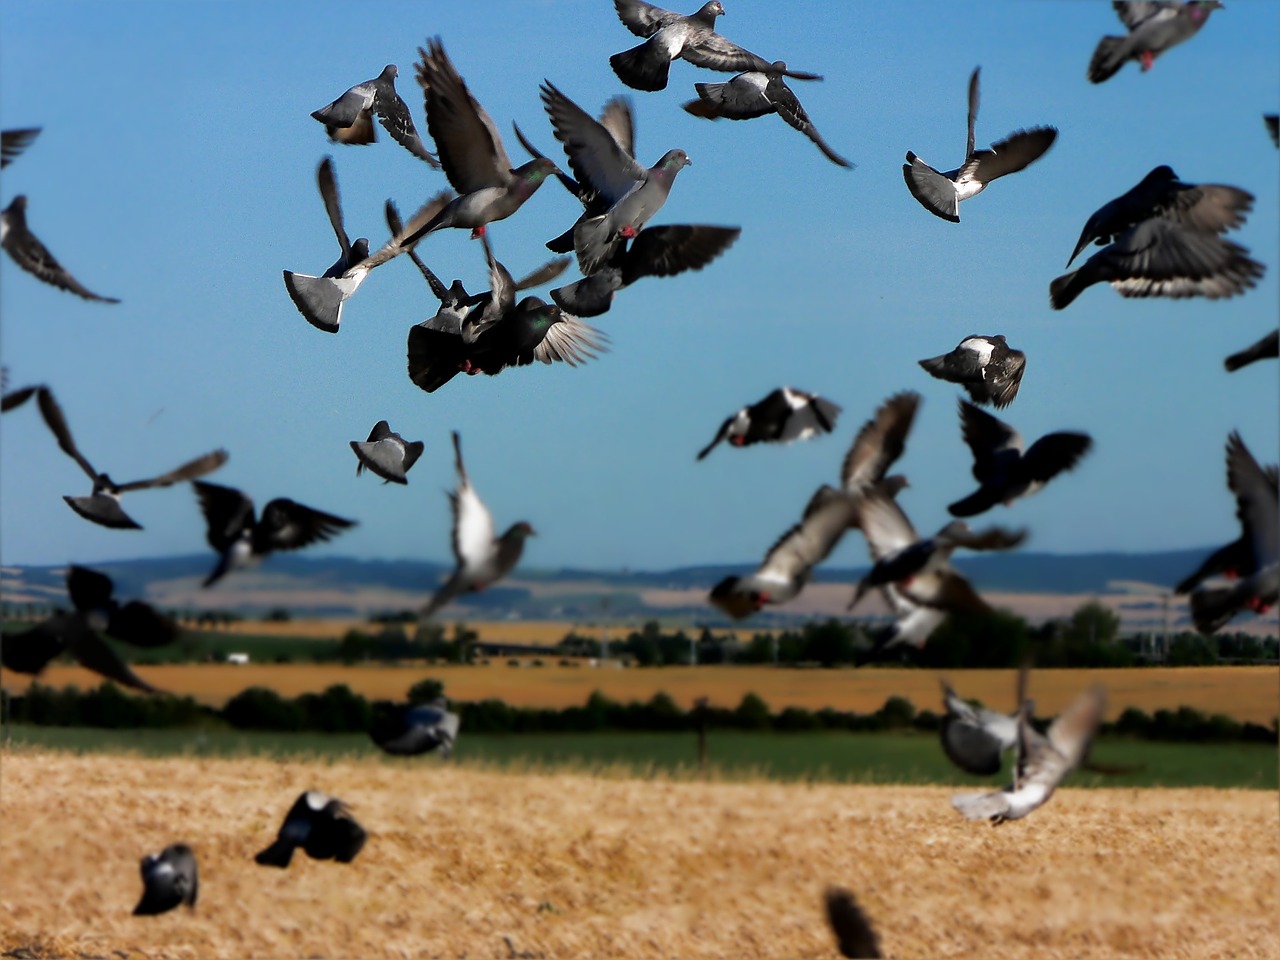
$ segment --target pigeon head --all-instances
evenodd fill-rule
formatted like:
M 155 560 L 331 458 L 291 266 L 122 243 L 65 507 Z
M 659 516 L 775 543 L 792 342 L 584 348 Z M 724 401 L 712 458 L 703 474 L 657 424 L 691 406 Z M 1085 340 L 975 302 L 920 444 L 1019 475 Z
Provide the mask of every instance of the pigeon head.
M 686 152 L 680 149 L 673 149 L 664 154 L 654 169 L 663 173 L 672 178 L 684 167 L 691 165 L 691 161 Z
M 953 520 L 947 524 L 937 534 L 937 539 L 950 539 L 958 537 L 962 537 L 968 533 L 970 529 L 967 523 L 962 520 Z
M 530 536 L 535 536 L 536 532 L 528 522 L 520 521 L 509 528 L 503 535 L 502 539 L 508 541 L 522 541 Z
M 690 19 L 697 19 L 702 21 L 713 27 L 716 17 L 725 15 L 725 11 L 722 3 L 717 0 L 712 0 L 703 5 Z
M 530 189 L 535 189 L 548 177 L 557 173 L 558 169 L 553 161 L 545 157 L 540 157 L 530 161 L 513 171 L 514 176 L 530 185 Z
M 24 195 L 16 195 L 5 212 L 24 212 L 27 206 L 27 197 Z
M 751 427 L 751 419 L 749 409 L 744 407 L 737 412 L 728 424 L 725 433 L 726 438 L 733 446 L 741 446 L 745 444 L 747 435 Z
M 369 256 L 369 242 L 367 238 L 360 237 L 356 239 L 351 246 L 351 264 L 353 265 L 365 259 Z
M 1143 180 L 1143 184 L 1154 184 L 1158 183 L 1175 181 L 1179 178 L 1169 165 L 1160 165 L 1149 172 Z
M 750 592 L 739 592 L 738 588 L 742 579 L 736 576 L 728 576 L 715 585 L 711 591 L 708 598 L 711 603 L 733 619 L 742 619 L 758 611 L 760 607 L 757 594 Z
M 384 68 L 379 77 L 380 80 L 394 80 L 398 75 L 398 69 L 396 65 L 392 64 L 388 64 Z

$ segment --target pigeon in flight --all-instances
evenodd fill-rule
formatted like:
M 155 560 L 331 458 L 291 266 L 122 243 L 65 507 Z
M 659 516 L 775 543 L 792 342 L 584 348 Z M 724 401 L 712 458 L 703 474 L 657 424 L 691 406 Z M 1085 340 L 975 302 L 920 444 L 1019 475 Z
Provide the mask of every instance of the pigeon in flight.
M 724 83 L 694 83 L 698 98 L 684 103 L 684 109 L 692 115 L 712 119 L 746 120 L 774 113 L 810 139 L 830 161 L 840 166 L 852 169 L 855 165 L 835 152 L 821 136 L 791 88 L 784 82 L 787 66 L 784 61 L 775 61 L 768 70 L 744 72 Z
M 950 353 L 918 361 L 921 367 L 936 378 L 963 386 L 974 402 L 1002 408 L 1008 405 L 1016 398 L 1025 369 L 1026 359 L 1024 352 L 1009 348 L 1004 335 L 988 336 L 972 335 L 962 340 Z
M 1048 125 L 1018 131 L 987 149 L 975 150 L 974 128 L 979 102 L 979 68 L 975 68 L 969 82 L 968 133 L 965 163 L 954 170 L 942 173 L 927 165 L 914 152 L 908 151 L 902 170 L 905 182 L 912 194 L 926 210 L 943 219 L 956 223 L 960 222 L 958 204 L 981 193 L 991 181 L 1023 169 L 1040 158 L 1056 141 L 1057 129 Z
M 193 908 L 197 900 L 198 888 L 197 864 L 194 853 L 188 845 L 180 843 L 168 846 L 158 853 L 146 855 L 142 858 L 140 866 L 144 890 L 142 897 L 133 911 L 133 915 L 155 915 L 167 912 L 181 905 Z
M 921 400 L 920 395 L 913 391 L 904 391 L 889 397 L 860 429 L 849 449 L 841 466 L 841 485 L 847 491 L 854 494 L 864 494 L 875 488 L 887 491 L 891 497 L 907 484 L 906 478 L 899 475 L 886 477 L 888 469 L 902 455 Z
M 1210 555 L 1196 572 L 1179 584 L 1175 590 L 1181 594 L 1213 574 L 1222 574 L 1235 581 L 1230 587 L 1201 587 L 1190 593 L 1191 615 L 1198 631 L 1210 635 L 1244 609 L 1263 614 L 1280 599 L 1280 499 L 1277 488 L 1278 472 L 1276 467 L 1261 468 L 1237 432 L 1228 437 L 1226 451 L 1228 487 L 1236 497 L 1237 513 L 1242 532 L 1238 539 Z
M 19 194 L 0 214 L 0 244 L 18 266 L 45 283 L 77 295 L 87 300 L 108 303 L 119 303 L 120 299 L 101 296 L 92 292 L 79 283 L 53 256 L 27 226 L 26 217 L 27 197 Z
M 713 440 L 697 454 L 696 459 L 702 460 L 720 443 L 726 439 L 731 446 L 741 447 L 763 442 L 789 442 L 808 439 L 819 434 L 833 432 L 841 407 L 817 395 L 787 387 L 782 387 L 774 390 L 763 399 L 741 409 L 723 422 Z
M 1048 801 L 1059 784 L 1086 756 L 1102 720 L 1106 705 L 1106 690 L 1100 685 L 1094 685 L 1085 691 L 1053 721 L 1045 736 L 1038 733 L 1030 723 L 1030 706 L 1026 696 L 1028 670 L 1025 666 L 1019 671 L 1018 700 L 1020 707 L 1017 723 L 1016 758 L 1012 785 L 1001 790 L 979 794 L 960 794 L 952 798 L 952 805 L 969 820 L 989 819 L 995 825 L 1025 816 Z
M 946 680 L 941 680 L 946 715 L 941 719 L 940 734 L 942 746 L 948 758 L 958 767 L 968 773 L 979 776 L 989 776 L 999 772 L 1003 763 L 1003 754 L 1014 747 L 1017 741 L 1020 713 L 1009 715 L 981 707 L 976 707 L 961 698 Z M 1033 709 L 1028 705 L 1028 716 Z
M 1102 206 L 1090 216 L 1068 261 L 1067 266 L 1092 242 L 1102 246 L 1117 240 L 1128 230 L 1150 219 L 1162 218 L 1187 228 L 1214 234 L 1222 234 L 1243 225 L 1254 200 L 1253 195 L 1236 187 L 1218 184 L 1192 184 L 1181 181 L 1170 166 L 1162 165 L 1153 169 L 1133 188 Z
M 36 138 L 43 128 L 32 128 L 12 129 L 0 131 L 0 168 L 6 167 L 15 159 L 22 154 Z
M 6 392 L 0 398 L 0 412 L 6 413 L 23 405 L 33 396 L 43 390 L 48 390 L 44 385 L 37 385 L 20 388 Z
M 416 129 L 409 108 L 396 91 L 394 85 L 399 69 L 389 63 L 378 77 L 353 86 L 333 102 L 313 112 L 310 116 L 324 124 L 331 141 L 349 144 L 368 144 L 376 141 L 376 132 L 372 121 L 375 114 L 391 136 L 411 153 L 435 169 L 441 169 L 441 163 L 425 146 Z
M 519 561 L 527 538 L 536 534 L 530 524 L 524 521 L 516 522 L 497 538 L 492 516 L 470 482 L 462 458 L 459 433 L 452 433 L 458 477 L 457 491 L 448 493 L 453 514 L 452 546 L 457 566 L 448 580 L 440 587 L 421 611 L 421 617 L 426 619 L 459 595 L 483 590 L 509 573 Z
M 974 457 L 973 474 L 980 484 L 979 490 L 947 507 L 950 513 L 958 517 L 975 516 L 1002 502 L 1008 507 L 1016 500 L 1034 494 L 1061 472 L 1072 469 L 1091 448 L 1092 440 L 1088 434 L 1076 432 L 1054 432 L 1039 438 L 1024 453 L 1022 436 L 1011 426 L 963 399 L 959 403 L 963 437 Z
M 1219 0 L 1193 0 L 1186 2 L 1114 0 L 1113 7 L 1128 31 L 1126 36 L 1104 36 L 1097 46 L 1088 66 L 1088 79 L 1093 83 L 1101 83 L 1113 76 L 1129 60 L 1138 61 L 1144 72 L 1151 69 L 1156 58 L 1170 48 L 1194 36 L 1206 22 L 1213 10 L 1223 7 Z
M 256 518 L 253 501 L 239 490 L 202 481 L 193 482 L 207 526 L 207 541 L 219 555 L 219 561 L 201 586 L 208 587 L 233 570 L 258 564 L 272 551 L 300 549 L 318 541 L 326 541 L 357 522 L 316 510 L 286 498 L 275 498 L 265 505 L 260 519 Z
M 372 739 L 385 753 L 402 756 L 420 755 L 438 749 L 443 758 L 449 758 L 456 742 L 460 724 L 460 716 L 448 710 L 447 701 L 442 696 L 426 704 L 416 704 L 398 708 L 393 716 L 384 718 L 384 722 L 375 724 L 371 732 Z
M 289 866 L 295 849 L 301 847 L 308 856 L 317 860 L 334 860 L 340 863 L 351 863 L 364 845 L 367 837 L 366 831 L 355 819 L 349 807 L 341 800 L 316 791 L 307 791 L 300 795 L 288 812 L 274 842 L 255 856 L 257 864 L 285 868 Z
M 427 50 L 420 49 L 416 77 L 423 90 L 428 129 L 436 145 L 445 174 L 458 196 L 410 234 L 406 242 L 414 242 L 437 230 L 451 227 L 471 229 L 473 238 L 484 234 L 487 224 L 507 218 L 516 212 L 557 168 L 549 159 L 534 159 L 518 168 L 513 168 L 494 123 L 482 106 L 474 99 L 437 37 L 429 41 Z
M 722 72 L 763 71 L 772 69 L 769 62 L 729 41 L 715 31 L 716 18 L 725 14 L 724 6 L 717 0 L 705 3 L 696 13 L 687 16 L 657 7 L 642 0 L 614 0 L 616 11 L 623 24 L 636 36 L 647 38 L 645 43 L 610 57 L 610 63 L 620 80 L 632 88 L 647 91 L 663 90 L 668 82 L 670 63 L 678 57 L 698 66 Z M 793 79 L 812 80 L 821 78 L 812 74 L 789 71 L 785 74 Z
M 836 938 L 838 949 L 842 957 L 875 960 L 882 957 L 878 937 L 871 923 L 849 890 L 833 886 L 826 890 L 824 897 L 828 922 Z
M 164 487 L 203 476 L 221 467 L 229 458 L 228 452 L 221 449 L 209 452 L 188 462 L 169 472 L 153 478 L 117 484 L 105 473 L 99 473 L 77 448 L 59 404 L 48 387 L 38 387 L 36 391 L 38 405 L 44 420 L 56 439 L 61 450 L 77 462 L 94 484 L 90 496 L 75 497 L 63 496 L 64 501 L 79 515 L 92 522 L 114 529 L 141 529 L 141 525 L 124 512 L 120 503 L 121 494 L 135 490 Z
M 1229 373 L 1260 360 L 1277 358 L 1280 354 L 1280 331 L 1274 330 L 1250 346 L 1225 358 L 1224 365 Z
M 178 625 L 142 601 L 132 600 L 122 605 L 114 599 L 114 583 L 104 574 L 73 564 L 66 573 L 67 592 L 73 608 L 69 613 L 58 613 L 23 633 L 6 635 L 0 649 L 4 669 L 38 676 L 49 662 L 66 650 L 83 666 L 119 684 L 146 692 L 157 692 L 155 688 L 137 675 L 102 638 L 104 634 L 135 646 L 150 648 L 170 644 L 178 638 L 180 631 Z
M 366 468 L 386 482 L 407 484 L 407 472 L 417 461 L 425 449 L 425 443 L 421 441 L 408 442 L 399 434 L 391 431 L 387 420 L 380 420 L 373 428 L 366 442 L 351 441 L 350 445 L 358 460 L 356 472 L 358 477 Z

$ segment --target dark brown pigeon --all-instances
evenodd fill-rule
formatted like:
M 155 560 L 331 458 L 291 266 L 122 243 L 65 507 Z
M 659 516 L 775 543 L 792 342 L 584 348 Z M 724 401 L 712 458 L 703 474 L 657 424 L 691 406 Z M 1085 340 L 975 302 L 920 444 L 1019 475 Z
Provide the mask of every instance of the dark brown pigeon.
M 0 214 L 0 245 L 20 268 L 47 284 L 75 294 L 86 300 L 108 303 L 119 303 L 120 299 L 101 296 L 87 289 L 69 273 L 31 231 L 26 222 L 27 197 L 19 194 Z

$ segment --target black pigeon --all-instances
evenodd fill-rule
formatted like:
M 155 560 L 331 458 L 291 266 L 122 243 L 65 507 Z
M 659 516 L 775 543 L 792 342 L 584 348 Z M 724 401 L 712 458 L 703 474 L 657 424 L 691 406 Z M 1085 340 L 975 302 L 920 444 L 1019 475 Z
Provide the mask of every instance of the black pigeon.
M 367 469 L 387 482 L 407 484 L 407 473 L 425 450 L 424 441 L 405 441 L 401 435 L 390 430 L 387 420 L 380 420 L 373 428 L 366 442 L 351 441 L 350 445 L 357 458 L 357 476 Z
M 960 167 L 945 173 L 939 172 L 922 161 L 914 152 L 908 151 L 902 170 L 905 182 L 913 196 L 931 213 L 950 222 L 960 223 L 958 204 L 981 193 L 991 181 L 1023 169 L 1040 158 L 1056 141 L 1057 129 L 1049 125 L 1018 131 L 987 149 L 975 150 L 974 128 L 979 100 L 979 67 L 970 76 L 968 98 L 968 131 L 965 161 Z
M 1225 358 L 1224 365 L 1229 373 L 1260 360 L 1277 358 L 1280 354 L 1280 331 L 1273 330 L 1258 341 L 1243 350 L 1232 354 Z
M 832 433 L 841 407 L 817 395 L 787 387 L 782 387 L 774 390 L 763 399 L 742 409 L 724 421 L 712 441 L 699 452 L 696 459 L 702 460 L 722 441 L 727 440 L 731 446 L 741 447 L 763 442 L 788 442 L 807 439 L 822 433 Z
M 301 847 L 310 858 L 320 860 L 334 860 L 341 863 L 351 863 L 364 845 L 367 837 L 366 831 L 354 818 L 348 806 L 341 800 L 316 791 L 307 791 L 300 795 L 288 812 L 274 842 L 255 856 L 257 864 L 285 868 L 289 866 L 295 849 Z
M 319 541 L 326 541 L 357 522 L 316 510 L 286 498 L 275 498 L 264 506 L 260 520 L 256 518 L 253 501 L 239 490 L 202 481 L 194 481 L 195 488 L 207 526 L 207 541 L 219 555 L 218 563 L 202 584 L 206 588 L 233 570 L 255 565 L 273 551 L 299 549 Z
M 8 412 L 26 403 L 33 396 L 47 388 L 41 385 L 20 388 L 6 392 L 0 398 L 0 412 Z
M 15 159 L 35 140 L 42 128 L 32 128 L 12 129 L 0 131 L 0 168 L 6 167 Z
M 100 572 L 72 565 L 66 575 L 67 592 L 73 608 L 71 612 L 58 613 L 23 633 L 5 635 L 0 651 L 4 668 L 38 676 L 49 662 L 65 650 L 83 666 L 119 684 L 146 692 L 157 692 L 155 688 L 135 674 L 104 640 L 102 633 L 135 646 L 149 648 L 171 644 L 181 633 L 176 623 L 142 601 L 132 600 L 122 605 L 114 599 L 114 586 L 110 578 Z
M 935 378 L 962 385 L 974 402 L 1002 408 L 1008 405 L 1016 398 L 1026 365 L 1025 353 L 1008 347 L 1006 339 L 1004 335 L 988 336 L 972 335 L 962 340 L 950 353 L 918 361 L 920 366 Z
M 772 69 L 769 62 L 729 41 L 715 31 L 715 19 L 726 12 L 718 0 L 706 3 L 695 13 L 687 16 L 657 7 L 642 0 L 614 0 L 618 16 L 626 27 L 635 35 L 648 38 L 644 44 L 610 57 L 610 63 L 618 77 L 628 86 L 645 91 L 656 91 L 666 88 L 671 61 L 679 57 L 697 66 L 722 72 L 759 71 Z M 820 79 L 816 75 L 789 71 L 785 74 L 795 79 Z
M 973 474 L 980 484 L 979 490 L 947 507 L 952 516 L 967 517 L 982 513 L 999 503 L 1009 506 L 1013 501 L 1034 494 L 1061 472 L 1072 469 L 1091 448 L 1092 440 L 1088 434 L 1076 432 L 1055 432 L 1044 435 L 1024 451 L 1022 437 L 1013 427 L 966 401 L 959 400 L 963 438 L 974 456 Z
M 101 296 L 87 289 L 70 274 L 30 230 L 26 221 L 27 197 L 19 194 L 0 214 L 0 245 L 20 268 L 47 284 L 75 294 L 87 300 L 108 303 L 119 303 L 120 299 Z
M 1128 31 L 1126 36 L 1104 36 L 1097 46 L 1088 66 L 1088 79 L 1093 83 L 1101 83 L 1113 76 L 1129 59 L 1139 62 L 1143 71 L 1150 70 L 1156 58 L 1170 48 L 1194 36 L 1205 23 L 1213 10 L 1223 7 L 1219 0 L 1192 0 L 1188 2 L 1172 2 L 1168 0 L 1114 0 L 1113 6 Z
M 842 957 L 875 960 L 882 957 L 878 937 L 871 923 L 849 890 L 838 887 L 828 887 L 824 896 L 827 919 L 837 942 L 837 947 Z
M 831 162 L 846 168 L 854 168 L 854 164 L 835 152 L 820 135 L 794 93 L 783 80 L 787 67 L 785 61 L 775 61 L 768 70 L 743 73 L 724 83 L 695 83 L 698 99 L 686 102 L 683 108 L 692 115 L 712 119 L 746 120 L 775 113 L 811 140 Z
M 412 154 L 438 170 L 442 165 L 426 148 L 417 132 L 408 106 L 395 90 L 394 82 L 398 74 L 397 66 L 388 64 L 379 76 L 352 87 L 330 104 L 313 112 L 310 116 L 324 124 L 331 140 L 348 144 L 368 144 L 376 141 L 376 132 L 371 119 L 375 114 L 391 136 Z
M 157 854 L 149 854 L 142 859 L 140 866 L 144 889 L 142 897 L 133 911 L 134 916 L 162 914 L 183 904 L 192 909 L 197 901 L 198 889 L 197 865 L 194 853 L 187 844 L 172 844 Z
M 1280 147 L 1280 115 L 1274 114 L 1264 115 L 1264 123 L 1269 134 L 1272 139 L 1275 146 Z
M 420 755 L 438 749 L 442 757 L 449 758 L 454 747 L 460 726 L 460 716 L 448 710 L 446 700 L 442 697 L 425 704 L 414 704 L 396 708 L 393 714 L 383 718 L 381 723 L 375 723 L 370 736 L 382 750 L 393 755 L 405 756 Z
M 230 458 L 226 450 L 215 450 L 194 459 L 169 472 L 153 478 L 120 484 L 114 483 L 107 474 L 98 472 L 79 451 L 72 437 L 61 409 L 48 387 L 41 387 L 36 390 L 38 404 L 43 418 L 57 440 L 60 449 L 74 460 L 92 481 L 93 489 L 89 496 L 79 497 L 63 496 L 64 500 L 77 514 L 97 524 L 116 529 L 141 529 L 140 525 L 124 512 L 120 503 L 121 494 L 135 490 L 164 487 L 203 476 L 221 467 Z

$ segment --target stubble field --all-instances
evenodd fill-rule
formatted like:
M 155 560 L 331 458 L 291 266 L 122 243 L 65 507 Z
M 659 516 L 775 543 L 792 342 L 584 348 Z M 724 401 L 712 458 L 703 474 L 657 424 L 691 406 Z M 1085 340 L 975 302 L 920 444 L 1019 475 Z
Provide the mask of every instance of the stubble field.
M 826 883 L 850 886 L 876 922 L 887 957 L 1269 957 L 1280 955 L 1280 810 L 1271 792 L 1200 790 L 1064 790 L 1031 818 L 997 828 L 964 822 L 948 805 L 949 788 L 683 782 L 546 774 L 513 775 L 427 763 L 80 756 L 25 749 L 0 755 L 0 878 L 0 949 L 26 956 L 215 957 L 835 957 L 819 906 Z M 297 792 L 315 787 L 346 798 L 371 835 L 364 851 L 349 867 L 297 857 L 288 872 L 258 867 L 251 856 L 268 843 Z M 153 918 L 129 916 L 141 889 L 137 864 L 141 855 L 181 839 L 195 848 L 202 872 L 198 907 Z

